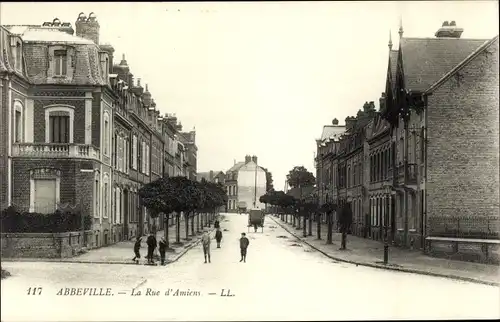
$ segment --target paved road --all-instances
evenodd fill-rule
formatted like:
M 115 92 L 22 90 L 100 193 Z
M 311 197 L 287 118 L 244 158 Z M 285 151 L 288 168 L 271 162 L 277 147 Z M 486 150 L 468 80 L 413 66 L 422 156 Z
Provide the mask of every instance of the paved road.
M 244 320 L 383 319 L 500 318 L 500 293 L 499 288 L 440 278 L 388 271 L 335 262 L 299 243 L 281 228 L 272 228 L 273 222 L 267 222 L 264 232 L 248 233 L 250 244 L 246 263 L 240 263 L 238 240 L 241 232 L 246 231 L 246 216 L 228 215 L 227 220 L 221 223 L 222 229 L 226 229 L 221 249 L 217 249 L 212 241 L 212 264 L 204 264 L 201 246 L 195 247 L 177 262 L 165 267 L 155 267 L 128 265 L 116 265 L 8 262 L 1 265 L 15 275 L 2 282 L 2 320 L 45 320 Z M 114 296 L 57 296 L 57 292 L 64 287 L 109 287 Z M 42 295 L 25 295 L 28 287 L 43 287 Z M 229 290 L 235 296 L 220 296 L 222 289 Z M 148 290 L 159 291 L 159 295 L 145 295 Z M 135 293 L 142 292 L 139 296 L 131 296 L 133 287 Z M 127 294 L 117 294 L 122 290 Z

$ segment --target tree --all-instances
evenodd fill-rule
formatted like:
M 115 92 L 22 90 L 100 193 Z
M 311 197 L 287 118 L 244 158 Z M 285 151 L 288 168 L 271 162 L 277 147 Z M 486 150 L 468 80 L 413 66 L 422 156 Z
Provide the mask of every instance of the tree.
M 171 213 L 178 210 L 182 207 L 182 200 L 179 199 L 178 177 L 164 177 L 146 184 L 137 191 L 141 199 L 142 204 L 149 210 L 151 216 L 157 216 L 161 213 L 165 214 L 167 222 Z M 167 248 L 168 246 L 168 226 L 165 230 L 165 237 L 167 241 Z
M 289 185 L 291 188 L 308 186 L 310 185 L 314 185 L 316 180 L 315 179 L 314 175 L 305 168 L 306 167 L 300 166 L 296 166 L 291 170 L 290 170 L 288 175 L 287 176 L 287 181 Z
M 267 168 L 264 168 L 262 167 L 266 174 L 266 192 L 274 190 L 272 174 L 273 173 L 269 172 Z
M 342 234 L 341 249 L 341 250 L 345 250 L 346 248 L 346 243 L 347 233 L 349 232 L 352 222 L 352 215 L 351 204 L 349 203 L 345 203 L 341 211 L 339 220 L 340 222 L 340 229 Z
M 328 228 L 327 233 L 327 244 L 332 244 L 333 231 L 333 227 L 332 214 L 337 209 L 337 205 L 329 202 L 323 203 L 320 209 L 321 212 L 326 213 L 327 217 L 327 224 Z M 318 219 L 318 232 L 320 229 L 320 224 Z

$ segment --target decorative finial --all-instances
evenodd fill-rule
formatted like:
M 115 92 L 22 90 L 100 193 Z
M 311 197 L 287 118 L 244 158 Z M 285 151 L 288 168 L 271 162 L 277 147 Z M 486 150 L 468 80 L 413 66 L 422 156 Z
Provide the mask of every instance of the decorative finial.
M 398 32 L 400 36 L 401 39 L 402 37 L 404 32 L 403 29 L 402 16 L 400 16 L 400 23 L 399 32 Z
M 139 77 L 137 80 L 137 87 L 141 87 L 141 82 L 140 84 L 141 80 Z
M 389 36 L 389 41 L 388 46 L 391 51 L 392 49 L 393 44 L 392 41 L 392 34 L 390 29 Z
M 125 54 L 122 54 L 122 60 L 125 60 Z

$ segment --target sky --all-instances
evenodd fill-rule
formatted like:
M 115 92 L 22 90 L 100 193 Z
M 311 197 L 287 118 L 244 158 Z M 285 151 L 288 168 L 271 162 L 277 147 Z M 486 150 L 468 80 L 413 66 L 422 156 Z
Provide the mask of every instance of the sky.
M 332 2 L 312 2 L 133 2 L 115 3 L 69 2 L 65 3 L 19 2 L 0 3 L 1 24 L 38 24 L 58 18 L 63 22 L 71 22 L 74 27 L 78 14 L 94 12 L 100 24 L 100 43 L 111 43 L 115 49 L 115 63 L 119 63 L 123 53 L 135 78 L 141 78 L 141 85 L 147 84 L 161 113 L 175 113 L 186 131 L 196 128 L 196 143 L 198 147 L 198 171 L 227 170 L 237 161 L 243 161 L 247 154 L 258 156 L 258 163 L 272 172 L 276 190 L 283 190 L 286 175 L 294 166 L 302 165 L 315 174 L 314 164 L 315 140 L 320 137 L 322 128 L 336 118 L 343 124 L 346 116 L 355 115 L 365 101 L 374 101 L 378 109 L 378 100 L 385 87 L 388 56 L 388 41 L 391 30 L 395 49 L 398 44 L 400 20 L 406 37 L 432 37 L 444 21 L 456 20 L 458 26 L 464 28 L 462 38 L 492 38 L 498 34 L 498 1 Z

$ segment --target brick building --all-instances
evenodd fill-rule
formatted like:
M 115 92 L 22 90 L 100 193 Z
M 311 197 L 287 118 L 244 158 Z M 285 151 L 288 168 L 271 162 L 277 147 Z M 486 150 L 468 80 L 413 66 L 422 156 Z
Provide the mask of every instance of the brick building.
M 468 225 L 459 228 L 464 232 L 499 233 L 499 156 L 498 59 L 498 36 L 490 40 L 460 38 L 463 31 L 454 24 L 446 22 L 436 33 L 436 38 L 405 38 L 401 27 L 398 50 L 392 50 L 392 41 L 389 42 L 389 56 L 385 90 L 380 99 L 380 111 L 363 120 L 359 112 L 357 118 L 346 118 L 346 131 L 338 141 L 317 143 L 318 155 L 316 162 L 319 169 L 326 158 L 337 175 L 318 176 L 319 187 L 333 185 L 333 200 L 337 203 L 350 202 L 354 217 L 352 231 L 356 235 L 381 240 L 386 236 L 398 246 L 424 249 L 426 236 L 442 233 L 444 225 L 451 225 L 459 218 L 466 217 Z
M 207 172 L 201 172 L 197 173 L 197 180 L 200 181 L 203 179 L 210 182 L 224 184 L 226 176 L 225 175 L 223 171 L 215 171 L 211 170 Z
M 57 18 L 40 26 L 0 26 L 1 57 L 0 62 L 1 141 L 0 198 L 2 209 L 12 204 L 20 211 L 47 213 L 60 209 L 75 209 L 93 217 L 93 235 L 92 246 L 97 247 L 146 233 L 155 225 L 163 228 L 163 219 L 154 223 L 140 203 L 137 191 L 142 185 L 165 175 L 181 175 L 187 173 L 183 146 L 178 137 L 181 128 L 174 116 L 161 117 L 147 85 L 143 89 L 139 79 L 135 81 L 123 54 L 120 64 L 114 64 L 114 51 L 113 46 L 99 43 L 99 23 L 93 13 L 86 17 L 82 12 L 77 19 L 74 31 L 70 23 L 61 23 Z M 196 172 L 196 161 L 194 157 L 192 168 Z

